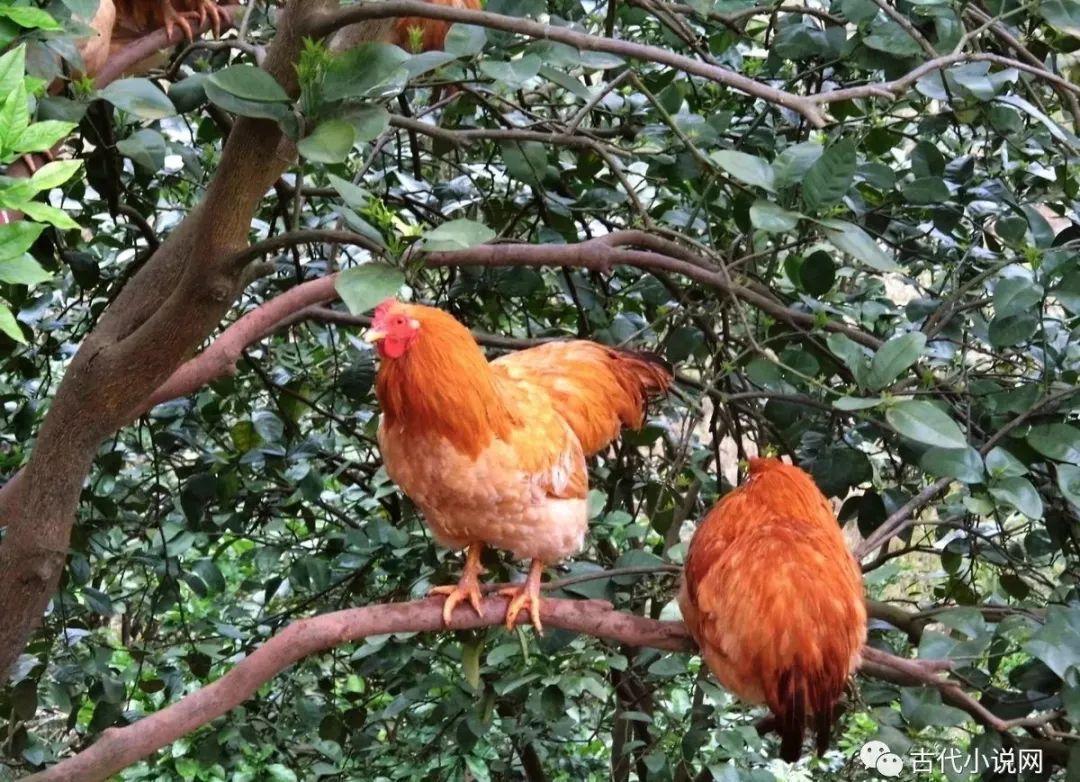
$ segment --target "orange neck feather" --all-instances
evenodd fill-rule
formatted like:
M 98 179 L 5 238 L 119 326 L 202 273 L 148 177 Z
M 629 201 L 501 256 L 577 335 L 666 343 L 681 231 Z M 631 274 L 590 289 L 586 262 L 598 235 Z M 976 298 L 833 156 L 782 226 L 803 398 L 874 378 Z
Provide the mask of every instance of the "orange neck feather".
M 496 388 L 494 379 L 486 358 L 468 330 L 446 313 L 430 308 L 418 308 L 412 313 L 422 324 L 416 340 L 399 359 L 382 359 L 375 389 L 383 412 L 383 425 L 389 428 L 398 427 L 412 433 L 434 432 L 444 437 L 461 451 L 475 457 L 496 437 L 507 438 L 512 425 L 511 418 Z

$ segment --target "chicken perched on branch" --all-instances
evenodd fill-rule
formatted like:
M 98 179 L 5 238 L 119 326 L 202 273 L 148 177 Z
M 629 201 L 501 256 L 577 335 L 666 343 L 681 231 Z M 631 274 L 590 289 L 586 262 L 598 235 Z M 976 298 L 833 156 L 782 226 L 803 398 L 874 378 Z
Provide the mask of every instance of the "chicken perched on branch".
M 511 551 L 516 558 L 532 560 L 526 583 L 506 591 L 511 597 L 506 626 L 512 627 L 520 610 L 527 609 L 538 632 L 541 628 L 539 609 L 542 569 L 576 553 L 582 545 L 587 524 L 586 499 L 588 485 L 585 458 L 609 445 L 624 426 L 640 426 L 648 396 L 665 391 L 673 378 L 668 368 L 654 355 L 610 348 L 587 341 L 554 342 L 508 355 L 489 363 L 468 330 L 447 313 L 433 308 L 390 300 L 377 307 L 366 341 L 375 343 L 381 359 L 376 389 L 382 412 L 378 439 L 388 473 L 418 506 L 439 543 L 452 549 L 468 548 L 464 573 L 456 587 L 437 587 L 433 593 L 447 595 L 442 617 L 448 624 L 455 606 L 465 599 L 480 613 L 481 552 L 485 545 Z
M 781 757 L 792 763 L 799 758 L 806 727 L 816 730 L 818 754 L 827 748 L 837 703 L 855 666 L 866 634 L 866 612 L 860 568 L 849 551 L 829 503 L 806 472 L 775 459 L 753 459 L 747 483 L 726 495 L 709 513 L 693 537 L 686 560 L 679 602 L 686 625 L 698 643 L 704 660 L 722 685 L 747 703 L 766 703 L 772 712 L 770 724 L 781 736 Z

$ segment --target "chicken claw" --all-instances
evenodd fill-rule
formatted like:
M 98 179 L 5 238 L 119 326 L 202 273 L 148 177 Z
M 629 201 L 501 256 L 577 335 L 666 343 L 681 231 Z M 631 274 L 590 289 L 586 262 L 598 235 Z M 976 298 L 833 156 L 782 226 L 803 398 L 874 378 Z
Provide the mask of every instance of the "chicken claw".
M 200 28 L 209 17 L 215 37 L 220 37 L 225 19 L 224 14 L 217 4 L 216 0 L 197 0 L 197 10 L 179 12 L 173 4 L 172 0 L 167 0 L 164 4 L 164 25 L 167 33 L 171 39 L 177 26 L 182 29 L 187 40 L 194 41 L 196 34 L 190 20 L 197 20 Z
M 511 631 L 515 626 L 517 617 L 521 610 L 528 610 L 533 625 L 539 635 L 543 635 L 543 628 L 540 618 L 540 588 L 543 569 L 543 564 L 538 558 L 531 561 L 528 577 L 523 585 L 510 587 L 500 590 L 499 594 L 511 597 L 506 616 L 506 628 Z
M 477 543 L 469 546 L 463 573 L 457 585 L 451 586 L 438 586 L 431 589 L 428 595 L 445 595 L 446 599 L 443 606 L 442 615 L 444 625 L 449 626 L 454 608 L 466 598 L 478 616 L 482 614 L 481 603 L 481 596 L 478 577 L 485 571 L 480 563 L 480 558 L 483 548 L 482 544 Z
M 215 37 L 220 38 L 225 16 L 215 0 L 200 0 L 199 17 L 201 26 L 209 16 L 211 24 Z
M 190 23 L 187 18 L 187 13 L 178 12 L 169 0 L 165 1 L 163 11 L 163 23 L 167 34 L 170 40 L 173 38 L 176 28 L 179 27 L 183 30 L 185 38 L 190 41 L 194 40 L 195 35 Z

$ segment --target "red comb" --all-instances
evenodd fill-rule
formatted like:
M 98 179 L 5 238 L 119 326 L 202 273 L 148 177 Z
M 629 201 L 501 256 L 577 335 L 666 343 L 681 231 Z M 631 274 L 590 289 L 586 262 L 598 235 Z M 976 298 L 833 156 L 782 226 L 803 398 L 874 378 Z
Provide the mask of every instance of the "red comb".
M 398 302 L 393 298 L 387 298 L 375 307 L 373 314 L 373 320 L 378 320 L 384 317 L 392 306 Z

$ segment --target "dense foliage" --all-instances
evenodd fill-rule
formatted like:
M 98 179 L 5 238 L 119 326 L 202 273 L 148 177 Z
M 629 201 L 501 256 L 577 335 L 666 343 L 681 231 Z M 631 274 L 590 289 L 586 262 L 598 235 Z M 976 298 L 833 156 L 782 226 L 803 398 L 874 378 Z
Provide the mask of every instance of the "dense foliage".
M 858 747 L 876 736 L 897 753 L 933 752 L 934 776 L 905 770 L 905 778 L 968 779 L 936 762 L 943 749 L 1042 748 L 1044 774 L 979 771 L 983 779 L 1080 778 L 1080 600 L 1077 590 L 1080 490 L 1079 90 L 1069 81 L 1080 25 L 1077 1 L 856 0 L 756 7 L 749 1 L 490 0 L 485 9 L 678 52 L 801 96 L 851 88 L 849 99 L 818 104 L 831 115 L 820 129 L 799 113 L 669 65 L 464 25 L 453 27 L 443 55 L 370 44 L 340 56 L 312 40 L 297 65 L 303 92 L 295 101 L 256 66 L 274 38 L 279 9 L 256 6 L 241 35 L 178 48 L 160 69 L 95 90 L 83 80 L 49 92 L 96 2 L 63 0 L 43 18 L 22 2 L 0 7 L 0 165 L 49 146 L 78 122 L 64 148 L 49 178 L 0 179 L 0 202 L 42 222 L 0 226 L 0 470 L 10 478 L 27 459 L 66 363 L 124 284 L 203 196 L 236 115 L 272 118 L 300 141 L 301 159 L 267 196 L 251 227 L 253 241 L 311 228 L 352 230 L 368 245 L 286 241 L 236 303 L 229 322 L 303 282 L 347 269 L 338 288 L 358 311 L 393 291 L 448 309 L 499 350 L 550 337 L 576 336 L 658 350 L 679 370 L 678 389 L 593 466 L 588 547 L 554 576 L 570 581 L 551 595 L 604 598 L 629 613 L 673 619 L 677 569 L 696 520 L 742 475 L 747 455 L 769 450 L 806 467 L 831 497 L 865 565 L 873 645 L 907 657 L 954 660 L 954 679 L 1000 720 L 1032 717 L 1002 735 L 939 690 L 859 676 L 832 752 L 789 768 L 753 727 L 763 712 L 734 703 L 691 656 L 617 646 L 582 635 L 503 630 L 381 637 L 302 661 L 237 710 L 120 775 L 126 780 L 465 779 L 865 779 Z M 151 410 L 103 445 L 83 490 L 61 591 L 0 695 L 0 778 L 16 777 L 79 751 L 109 726 L 130 723 L 216 678 L 291 620 L 349 606 L 407 600 L 457 578 L 461 558 L 437 548 L 413 507 L 385 476 L 375 443 L 374 357 L 344 309 L 310 307 L 243 352 L 235 373 Z M 564 246 L 629 228 L 676 242 L 717 284 L 628 262 L 611 270 L 425 263 L 432 250 L 465 250 L 488 240 Z M 491 555 L 489 581 L 520 579 L 519 565 Z M 906 73 L 950 52 L 980 56 Z M 890 93 L 862 88 L 893 79 Z M 45 190 L 52 208 L 28 201 Z

